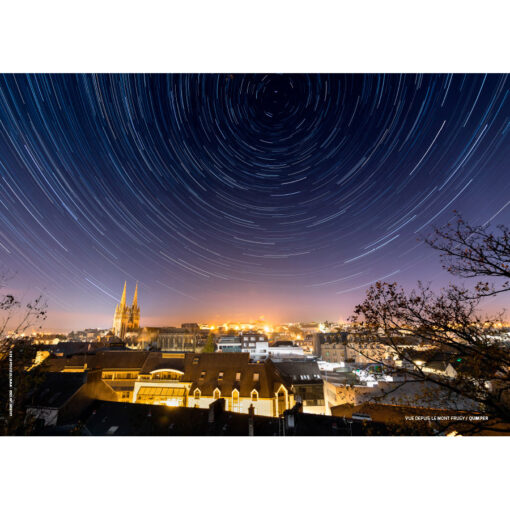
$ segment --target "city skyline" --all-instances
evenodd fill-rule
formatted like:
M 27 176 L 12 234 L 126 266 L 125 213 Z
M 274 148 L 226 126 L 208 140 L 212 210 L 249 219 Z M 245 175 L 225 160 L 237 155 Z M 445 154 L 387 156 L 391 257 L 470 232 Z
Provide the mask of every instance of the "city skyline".
M 17 274 L 7 287 L 19 294 L 42 293 L 49 303 L 46 329 L 65 330 L 109 326 L 125 280 L 131 292 L 138 280 L 142 326 L 205 322 L 264 320 L 275 323 L 321 320 L 346 320 L 371 284 L 378 280 L 397 281 L 410 288 L 420 279 L 439 287 L 451 281 L 435 253 L 422 240 L 433 224 L 444 225 L 457 210 L 474 223 L 508 223 L 510 215 L 507 172 L 509 120 L 508 77 L 504 75 L 209 75 L 5 75 L 0 82 L 0 144 L 2 184 L 0 194 L 0 247 L 2 267 Z M 490 312 L 503 308 L 503 300 L 495 299 L 487 305 Z

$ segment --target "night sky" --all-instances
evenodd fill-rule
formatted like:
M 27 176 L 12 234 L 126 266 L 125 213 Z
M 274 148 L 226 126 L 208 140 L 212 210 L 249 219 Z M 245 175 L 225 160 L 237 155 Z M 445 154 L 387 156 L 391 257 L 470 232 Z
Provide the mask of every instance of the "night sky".
M 125 279 L 128 283 L 128 301 L 138 279 L 142 325 L 177 325 L 185 321 L 211 322 L 265 318 L 271 321 L 334 320 L 347 318 L 370 284 L 378 280 L 397 281 L 410 287 L 418 278 L 442 286 L 450 280 L 438 262 L 438 256 L 418 238 L 452 218 L 454 208 L 473 222 L 509 223 L 510 217 L 510 113 L 509 82 L 507 75 L 232 75 L 7 75 L 0 78 L 0 259 L 2 266 L 18 274 L 8 285 L 23 297 L 43 292 L 49 301 L 47 328 L 109 327 Z

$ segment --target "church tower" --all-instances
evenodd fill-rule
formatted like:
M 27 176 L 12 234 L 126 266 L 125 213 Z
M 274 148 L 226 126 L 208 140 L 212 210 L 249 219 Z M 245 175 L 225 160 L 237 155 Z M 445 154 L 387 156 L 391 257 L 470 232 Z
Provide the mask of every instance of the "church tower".
M 138 329 L 140 322 L 140 309 L 137 302 L 138 282 L 137 282 L 134 293 L 132 305 L 131 305 L 130 309 L 128 325 L 128 330 Z
M 120 303 L 116 307 L 113 324 L 113 329 L 115 336 L 124 339 L 128 326 L 130 312 L 130 308 L 126 304 L 126 282 L 125 282 L 121 299 Z

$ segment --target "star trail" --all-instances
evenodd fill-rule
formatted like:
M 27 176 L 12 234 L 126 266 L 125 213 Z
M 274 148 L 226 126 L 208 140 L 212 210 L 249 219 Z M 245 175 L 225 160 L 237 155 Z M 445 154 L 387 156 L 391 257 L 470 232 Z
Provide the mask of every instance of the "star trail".
M 507 75 L 216 75 L 63 75 L 3 75 L 0 80 L 0 260 L 3 267 L 17 272 L 16 290 L 45 293 L 49 304 L 48 325 L 65 328 L 108 326 L 125 279 L 131 292 L 138 280 L 143 325 L 174 324 L 184 321 L 251 319 L 261 316 L 277 321 L 345 319 L 371 283 L 384 278 L 410 285 L 420 278 L 443 286 L 449 278 L 422 239 L 433 225 L 445 224 L 456 209 L 473 222 L 507 223 L 510 218 L 509 150 L 510 107 Z

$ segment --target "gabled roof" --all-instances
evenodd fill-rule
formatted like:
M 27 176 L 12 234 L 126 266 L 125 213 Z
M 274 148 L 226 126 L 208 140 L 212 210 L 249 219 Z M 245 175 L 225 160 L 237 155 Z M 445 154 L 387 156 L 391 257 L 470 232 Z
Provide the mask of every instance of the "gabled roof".
M 190 353 L 186 354 L 183 380 L 192 382 L 191 393 L 198 387 L 203 395 L 212 395 L 215 388 L 219 388 L 223 396 L 230 396 L 235 388 L 239 390 L 241 397 L 250 397 L 252 390 L 257 389 L 260 398 L 274 398 L 275 384 L 278 388 L 283 381 L 274 370 L 273 366 L 267 362 L 261 363 L 250 363 L 250 353 L 206 353 L 198 354 Z M 236 375 L 240 371 L 240 382 L 236 382 Z M 219 373 L 223 371 L 223 378 L 219 380 Z M 254 374 L 258 374 L 258 381 L 254 381 Z M 203 371 L 206 375 L 201 378 Z

